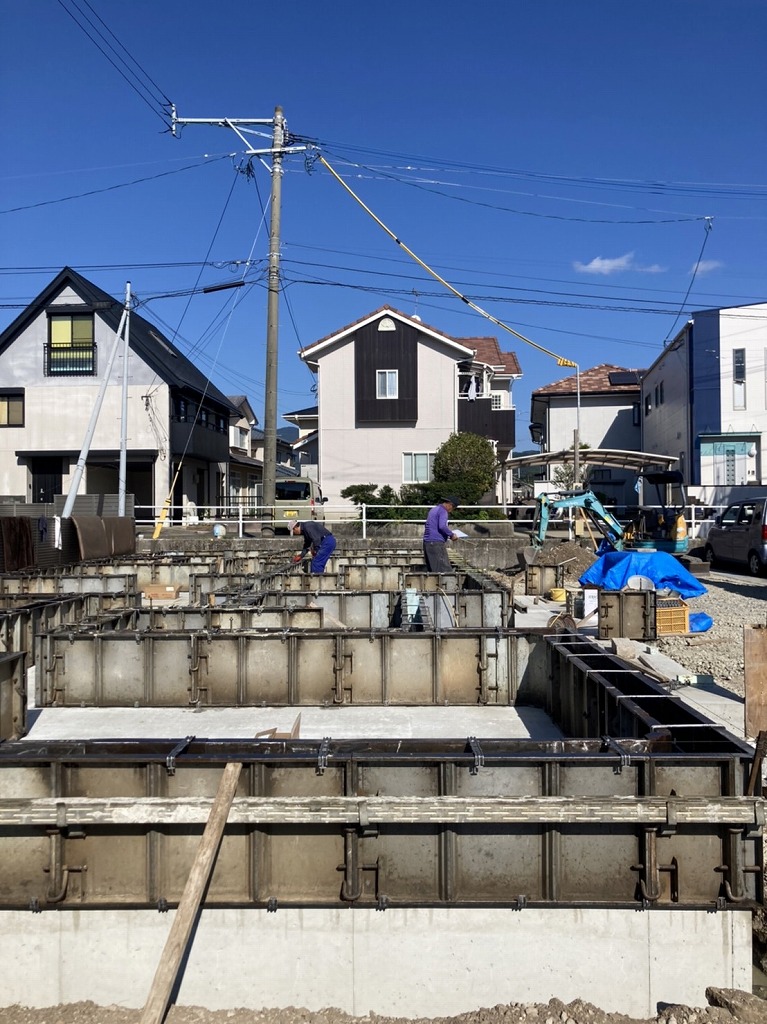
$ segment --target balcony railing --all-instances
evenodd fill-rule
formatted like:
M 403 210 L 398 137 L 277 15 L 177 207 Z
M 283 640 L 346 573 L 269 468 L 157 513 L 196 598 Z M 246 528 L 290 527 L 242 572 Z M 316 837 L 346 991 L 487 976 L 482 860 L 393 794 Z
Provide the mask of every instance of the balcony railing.
M 49 342 L 45 346 L 45 376 L 94 376 L 97 372 L 97 347 L 95 343 L 79 346 L 65 346 L 53 345 Z

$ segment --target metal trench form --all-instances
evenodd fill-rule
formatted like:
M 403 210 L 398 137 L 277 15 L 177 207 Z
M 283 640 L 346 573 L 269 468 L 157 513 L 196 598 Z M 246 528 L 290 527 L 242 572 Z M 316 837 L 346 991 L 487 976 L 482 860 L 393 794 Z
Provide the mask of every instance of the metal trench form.
M 44 1006 L 78 999 L 142 1006 L 226 764 L 242 763 L 243 769 L 177 999 L 210 1007 L 335 1006 L 353 1014 L 442 1015 L 499 1003 L 581 998 L 637 1016 L 653 1015 L 660 1001 L 705 1005 L 705 987 L 751 988 L 751 910 L 764 902 L 760 765 L 753 749 L 584 635 L 522 628 L 507 594 L 472 572 L 434 578 L 406 564 L 337 561 L 330 579 L 282 573 L 255 557 L 244 584 L 202 562 L 157 565 L 190 588 L 189 606 L 140 607 L 133 599 L 151 565 L 45 576 L 75 591 L 29 589 L 29 604 L 15 597 L 0 605 L 6 651 L 0 658 L 0 952 L 4 965 L 3 1002 Z M 558 738 L 468 735 L 451 738 L 262 736 L 247 740 L 204 736 L 206 709 L 266 707 L 334 709 L 396 706 L 412 710 L 463 707 L 525 716 L 544 709 Z M 83 707 L 130 708 L 184 709 L 195 735 L 37 740 L 33 718 Z M 105 604 L 89 589 L 71 580 L 104 580 Z M 27 708 L 28 665 L 36 678 L 35 710 Z M 114 579 L 127 599 L 115 605 Z

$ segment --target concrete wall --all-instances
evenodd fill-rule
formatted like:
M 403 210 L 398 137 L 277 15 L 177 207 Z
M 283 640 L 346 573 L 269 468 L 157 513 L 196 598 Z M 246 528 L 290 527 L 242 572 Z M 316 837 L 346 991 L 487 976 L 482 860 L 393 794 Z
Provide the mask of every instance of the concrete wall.
M 751 989 L 751 914 L 749 910 L 721 912 L 587 909 L 461 910 L 398 909 L 278 910 L 274 913 L 254 909 L 203 910 L 176 1002 L 218 1009 L 241 1007 L 256 1009 L 294 1006 L 316 1011 L 331 1005 L 356 1016 L 371 1013 L 409 1017 L 451 1015 L 503 1003 L 585 999 L 604 1009 L 642 1018 L 654 1016 L 661 1002 L 706 1006 L 705 987 Z M 58 911 L 39 914 L 11 911 L 0 915 L 0 1002 L 6 1006 L 17 1003 L 41 1007 L 84 1000 L 130 1007 L 144 1006 L 175 913 L 117 910 L 98 912 Z

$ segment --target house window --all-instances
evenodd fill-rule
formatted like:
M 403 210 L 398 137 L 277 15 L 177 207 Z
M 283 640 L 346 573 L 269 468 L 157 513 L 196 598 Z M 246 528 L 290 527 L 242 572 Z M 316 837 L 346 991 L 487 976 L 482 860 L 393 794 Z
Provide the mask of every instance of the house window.
M 491 410 L 499 410 L 503 408 L 502 402 L 503 396 L 499 393 L 493 393 L 491 396 Z
M 746 382 L 746 368 L 745 349 L 733 349 L 733 409 L 746 409 L 746 394 L 745 390 Z
M 426 483 L 431 481 L 433 475 L 434 453 L 403 453 L 403 483 Z
M 664 404 L 665 399 L 664 398 L 664 383 L 662 380 L 659 385 L 658 390 L 659 396 L 657 404 Z
M 644 413 L 646 417 L 650 414 L 652 407 L 652 401 L 650 395 L 646 395 L 644 401 Z
M 397 399 L 398 395 L 398 370 L 377 370 L 376 375 L 377 386 L 376 397 L 379 399 Z
M 85 314 L 50 314 L 48 319 L 49 329 L 49 338 L 46 353 L 46 375 L 55 376 L 94 375 L 96 371 L 96 347 L 94 341 L 94 319 L 92 313 Z
M 638 426 L 640 423 L 640 407 L 639 403 L 634 403 L 632 407 L 633 423 L 634 426 Z
M 0 394 L 0 427 L 11 427 L 24 426 L 24 395 L 23 391 L 2 391 Z

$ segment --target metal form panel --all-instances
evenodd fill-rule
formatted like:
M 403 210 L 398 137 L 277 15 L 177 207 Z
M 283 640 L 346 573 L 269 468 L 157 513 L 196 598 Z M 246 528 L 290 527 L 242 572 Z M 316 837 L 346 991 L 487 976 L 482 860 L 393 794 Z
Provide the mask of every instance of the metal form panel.
M 525 594 L 532 596 L 546 596 L 551 589 L 564 587 L 564 565 L 555 565 L 533 564 L 525 567 Z
M 0 827 L 8 841 L 0 842 L 0 906 L 98 907 L 126 903 L 150 906 L 178 901 L 225 762 L 242 762 L 244 769 L 206 903 L 268 906 L 461 906 L 486 901 L 499 906 L 585 906 L 742 908 L 762 900 L 762 799 L 745 795 L 750 749 L 721 735 L 704 754 L 686 748 L 682 739 L 624 739 L 620 752 L 602 740 L 323 740 L 159 741 L 37 744 L 21 741 L 0 746 L 0 771 L 6 796 L 0 803 Z
M 632 639 L 656 639 L 656 591 L 623 591 L 613 592 L 600 590 L 598 601 L 598 633 L 600 638 L 605 639 L 620 637 Z
M 187 706 L 191 703 L 224 706 L 344 703 L 365 704 L 512 704 L 518 659 L 516 632 L 508 630 L 452 630 L 448 636 L 440 632 L 263 629 L 211 632 L 64 630 L 48 633 L 43 640 L 40 701 L 42 706 Z
M 21 736 L 26 730 L 26 689 L 24 681 L 25 665 L 25 655 L 21 653 L 0 653 L 0 742 Z

